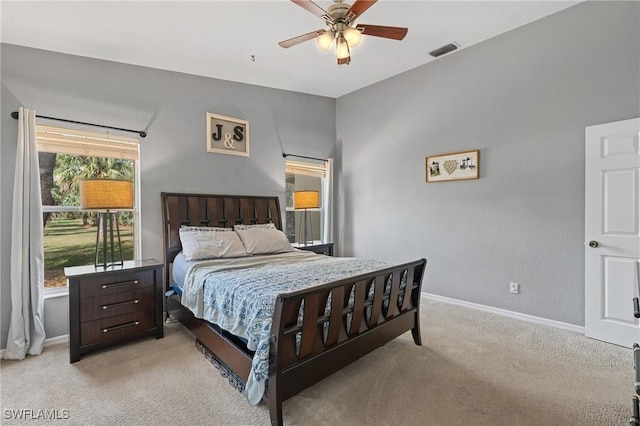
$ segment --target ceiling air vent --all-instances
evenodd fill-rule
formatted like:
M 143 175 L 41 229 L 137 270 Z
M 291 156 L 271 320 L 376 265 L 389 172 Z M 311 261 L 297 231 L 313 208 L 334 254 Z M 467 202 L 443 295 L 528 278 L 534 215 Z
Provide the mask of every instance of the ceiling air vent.
M 454 43 L 451 43 L 429 52 L 430 55 L 437 58 L 438 57 L 446 54 L 456 50 L 459 46 L 457 43 L 453 42 Z

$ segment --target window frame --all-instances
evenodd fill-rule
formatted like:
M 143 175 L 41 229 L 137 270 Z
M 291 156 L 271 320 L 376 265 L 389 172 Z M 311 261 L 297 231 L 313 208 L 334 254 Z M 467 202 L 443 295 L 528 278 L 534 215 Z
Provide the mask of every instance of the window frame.
M 327 162 L 322 160 L 318 162 L 293 160 L 285 160 L 285 182 L 288 174 L 316 177 L 320 180 L 318 189 L 321 202 L 319 208 L 308 209 L 309 213 L 318 212 L 320 216 L 319 221 L 319 240 L 313 240 L 312 244 L 325 244 L 325 216 L 327 212 L 331 207 L 332 201 L 325 193 L 327 185 L 327 173 L 331 173 L 327 168 Z M 298 230 L 296 212 L 299 212 L 293 206 L 289 207 L 286 203 L 288 199 L 288 189 L 285 183 L 285 224 L 287 223 L 287 212 L 294 212 L 294 241 L 291 243 L 295 246 L 298 244 L 297 235 Z M 316 188 L 305 188 L 315 190 Z
M 133 236 L 133 256 L 134 260 L 141 259 L 142 248 L 141 245 L 141 205 L 140 184 L 141 180 L 139 140 L 134 138 L 117 136 L 103 133 L 80 131 L 68 128 L 65 128 L 37 125 L 37 132 L 44 132 L 54 129 L 71 136 L 72 139 L 88 138 L 87 140 L 109 141 L 115 143 L 122 143 L 127 145 L 127 152 L 121 157 L 112 156 L 110 157 L 133 161 L 134 173 L 134 208 L 119 210 L 122 211 L 132 212 L 133 216 L 134 229 Z M 73 206 L 54 206 L 41 204 L 43 213 L 52 212 L 50 213 L 81 212 L 83 211 L 79 205 Z M 62 296 L 68 294 L 68 286 L 60 286 L 56 287 L 44 288 L 45 298 Z M 99 155 L 93 155 L 89 153 L 65 152 L 64 150 L 58 151 L 50 148 L 42 150 L 41 147 L 46 144 L 50 146 L 53 144 L 42 143 L 38 138 L 38 153 L 43 152 L 55 152 L 59 154 L 83 155 L 102 158 L 105 156 Z M 129 158 L 134 145 L 135 154 L 133 158 Z M 75 141 L 80 147 L 82 142 Z M 80 265 L 68 265 L 71 266 L 82 266 Z

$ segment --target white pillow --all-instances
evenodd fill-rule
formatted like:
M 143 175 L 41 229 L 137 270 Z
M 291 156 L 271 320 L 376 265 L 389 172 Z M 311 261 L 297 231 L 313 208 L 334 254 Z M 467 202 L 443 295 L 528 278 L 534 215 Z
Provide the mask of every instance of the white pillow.
M 189 227 L 185 226 L 180 228 L 179 232 L 183 250 L 187 261 L 198 260 L 221 258 L 240 257 L 248 255 L 239 237 L 231 228 L 199 227 Z
M 273 254 L 294 251 L 285 234 L 281 231 L 274 228 L 252 226 L 247 229 L 243 229 L 239 226 L 235 226 L 236 232 L 239 236 L 246 250 L 246 253 L 254 255 L 261 254 Z

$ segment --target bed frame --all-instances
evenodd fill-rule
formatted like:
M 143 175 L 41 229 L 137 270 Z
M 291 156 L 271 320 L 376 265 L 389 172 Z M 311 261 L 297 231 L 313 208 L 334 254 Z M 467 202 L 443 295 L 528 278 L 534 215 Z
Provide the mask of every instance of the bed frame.
M 426 259 L 415 261 L 377 271 L 278 296 L 272 323 L 269 378 L 263 399 L 269 406 L 271 425 L 283 425 L 282 402 L 406 332 L 411 331 L 415 345 L 421 345 L 419 314 L 421 286 Z M 223 375 L 231 375 L 238 388 L 242 388 L 249 375 L 253 353 L 238 339 L 217 326 L 197 318 L 180 303 L 177 295 L 172 295 L 171 269 L 174 258 L 182 250 L 178 231 L 182 225 L 231 227 L 235 224 L 274 223 L 278 229 L 282 230 L 279 197 L 161 193 L 162 202 L 165 284 L 168 292 L 167 311 L 188 328 L 220 367 Z M 298 312 L 304 301 L 303 323 L 298 325 Z M 326 316 L 325 307 L 330 295 L 331 312 Z M 406 287 L 401 287 L 401 278 L 406 273 Z M 390 280 L 390 291 L 384 292 L 385 284 Z M 347 302 L 352 292 L 354 296 L 352 306 Z M 372 300 L 367 298 L 372 288 L 374 296 Z

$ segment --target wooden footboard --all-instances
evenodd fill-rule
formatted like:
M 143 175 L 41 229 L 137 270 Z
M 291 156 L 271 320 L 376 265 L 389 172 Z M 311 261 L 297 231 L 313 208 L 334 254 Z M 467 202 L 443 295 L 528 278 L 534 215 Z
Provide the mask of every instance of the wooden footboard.
M 383 270 L 346 279 L 316 287 L 278 296 L 272 327 L 270 358 L 270 372 L 267 393 L 272 425 L 282 425 L 282 402 L 391 340 L 410 330 L 416 344 L 421 345 L 419 314 L 421 286 L 426 259 L 415 261 Z M 304 308 L 301 322 L 298 316 L 302 305 Z

